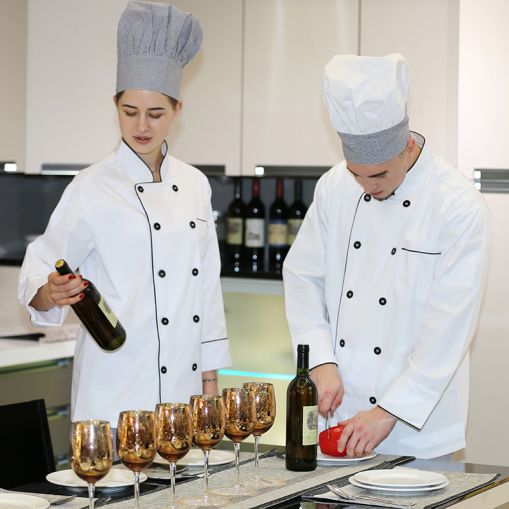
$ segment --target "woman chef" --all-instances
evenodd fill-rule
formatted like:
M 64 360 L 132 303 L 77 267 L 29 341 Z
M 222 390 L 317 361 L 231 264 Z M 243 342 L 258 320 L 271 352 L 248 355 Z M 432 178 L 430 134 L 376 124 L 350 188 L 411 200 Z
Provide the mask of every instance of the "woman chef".
M 334 414 L 334 423 L 342 421 L 346 426 L 337 448 L 351 457 L 364 455 L 376 448 L 378 452 L 427 458 L 446 455 L 464 447 L 469 385 L 468 349 L 477 324 L 488 262 L 488 211 L 479 193 L 458 171 L 434 155 L 421 135 L 409 131 L 406 104 L 409 83 L 407 64 L 401 54 L 383 57 L 335 56 L 326 67 L 323 80 L 325 100 L 334 127 L 342 141 L 345 160 L 331 169 L 318 181 L 313 203 L 284 264 L 286 309 L 293 342 L 310 344 L 310 368 L 319 393 L 319 410 L 322 415 Z
M 78 277 L 61 276 L 52 269 L 55 261 L 61 257 L 95 283 L 126 329 L 126 343 L 117 351 L 106 354 L 82 328 L 76 346 L 72 388 L 72 420 L 97 418 L 116 423 L 120 411 L 128 409 L 153 409 L 159 401 L 188 401 L 192 393 L 217 393 L 216 369 L 230 364 L 220 283 L 220 260 L 210 201 L 211 191 L 206 177 L 197 170 L 171 156 L 165 138 L 182 105 L 178 100 L 183 68 L 197 52 L 202 40 L 202 31 L 196 18 L 167 4 L 131 1 L 121 16 L 118 29 L 117 107 L 122 139 L 117 150 L 108 158 L 81 171 L 67 188 L 51 217 L 45 233 L 28 247 L 21 271 L 19 296 L 35 325 L 61 325 L 69 305 L 78 301 L 87 281 Z

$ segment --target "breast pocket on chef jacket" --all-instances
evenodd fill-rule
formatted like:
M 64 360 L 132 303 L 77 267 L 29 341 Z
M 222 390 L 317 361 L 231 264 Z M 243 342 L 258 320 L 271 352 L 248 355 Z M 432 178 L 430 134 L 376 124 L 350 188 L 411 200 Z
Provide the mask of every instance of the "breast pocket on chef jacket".
M 200 257 L 203 258 L 206 252 L 208 245 L 208 220 L 201 218 L 196 218 L 195 222 L 196 224 L 196 231 L 198 239 Z
M 429 244 L 409 241 L 404 241 L 401 245 L 398 258 L 398 271 L 395 282 L 395 286 L 396 292 L 400 298 L 424 302 L 427 300 L 434 277 L 435 268 L 441 254 L 439 246 Z

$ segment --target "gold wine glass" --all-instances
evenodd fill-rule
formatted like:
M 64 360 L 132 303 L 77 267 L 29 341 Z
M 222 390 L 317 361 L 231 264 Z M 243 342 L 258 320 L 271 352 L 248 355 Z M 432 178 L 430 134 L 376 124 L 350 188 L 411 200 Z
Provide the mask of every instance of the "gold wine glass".
M 71 446 L 71 466 L 76 475 L 88 483 L 89 509 L 94 509 L 95 483 L 106 475 L 109 471 L 113 462 L 113 449 L 111 431 L 109 422 L 97 420 L 90 420 L 86 421 L 80 421 L 72 423 Z
M 240 453 L 240 443 L 254 431 L 256 415 L 254 393 L 248 389 L 240 388 L 225 388 L 222 393 L 225 409 L 225 434 L 234 444 L 236 468 L 236 480 L 235 485 L 216 489 L 213 491 L 222 495 L 231 496 L 253 496 L 257 494 L 257 491 L 246 486 L 240 485 L 240 469 L 239 465 Z
M 254 429 L 252 433 L 255 441 L 254 447 L 255 461 L 255 476 L 252 484 L 257 488 L 280 486 L 286 483 L 279 479 L 262 479 L 259 475 L 259 448 L 261 435 L 268 431 L 274 425 L 276 414 L 276 402 L 273 384 L 269 383 L 255 382 L 245 382 L 243 387 L 253 392 L 256 413 Z
M 218 507 L 228 504 L 228 498 L 221 496 L 214 495 L 209 493 L 208 484 L 208 467 L 210 450 L 216 446 L 223 438 L 225 431 L 225 416 L 223 400 L 221 396 L 213 395 L 193 395 L 190 402 L 191 410 L 193 433 L 193 443 L 199 447 L 204 453 L 204 473 L 205 485 L 203 495 L 198 497 L 188 497 L 181 500 L 184 505 L 202 507 Z
M 134 491 L 135 507 L 139 509 L 139 484 L 140 474 L 142 470 L 150 465 L 155 457 L 157 450 L 155 436 L 155 415 L 153 411 L 136 410 L 120 412 L 118 421 L 116 443 L 117 451 L 120 461 L 134 473 Z
M 156 424 L 156 436 L 157 450 L 160 456 L 169 462 L 171 482 L 171 498 L 169 508 L 176 508 L 175 493 L 175 484 L 176 462 L 187 454 L 192 444 L 193 432 L 190 408 L 189 404 L 175 403 L 163 403 L 157 405 L 155 414 Z

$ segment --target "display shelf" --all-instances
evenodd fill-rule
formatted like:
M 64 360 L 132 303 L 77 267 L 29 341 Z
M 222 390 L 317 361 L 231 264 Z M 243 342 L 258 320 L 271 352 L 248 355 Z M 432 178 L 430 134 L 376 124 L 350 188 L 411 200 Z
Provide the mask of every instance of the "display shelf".
M 263 294 L 283 296 L 283 283 L 281 279 L 253 278 L 240 277 L 236 276 L 234 277 L 222 277 L 221 280 L 223 293 Z

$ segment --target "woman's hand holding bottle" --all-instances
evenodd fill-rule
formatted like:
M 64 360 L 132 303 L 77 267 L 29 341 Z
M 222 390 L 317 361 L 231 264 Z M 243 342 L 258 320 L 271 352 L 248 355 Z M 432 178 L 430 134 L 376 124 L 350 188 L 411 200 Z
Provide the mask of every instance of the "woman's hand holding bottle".
M 56 306 L 61 307 L 68 305 L 72 305 L 80 301 L 83 297 L 83 291 L 88 285 L 88 281 L 84 280 L 80 275 L 71 274 L 61 275 L 56 271 L 49 274 L 47 283 L 40 287 L 37 293 L 29 304 L 39 311 L 46 311 Z

